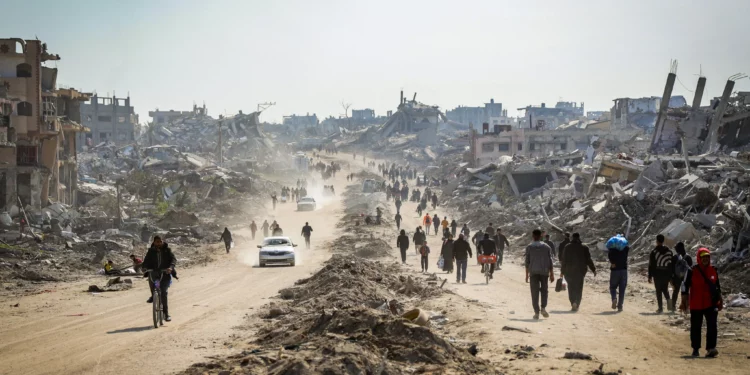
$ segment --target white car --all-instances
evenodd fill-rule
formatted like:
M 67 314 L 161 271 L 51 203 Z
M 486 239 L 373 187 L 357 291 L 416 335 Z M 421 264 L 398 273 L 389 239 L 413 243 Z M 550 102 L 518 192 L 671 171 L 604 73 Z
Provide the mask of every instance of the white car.
M 259 263 L 260 267 L 264 267 L 268 264 L 288 264 L 291 266 L 295 266 L 295 262 L 296 260 L 294 247 L 298 246 L 288 237 L 280 236 L 268 237 L 264 239 L 262 244 L 257 246 L 260 250 L 259 255 Z
M 316 208 L 316 202 L 314 198 L 312 197 L 307 196 L 300 199 L 297 203 L 297 210 L 300 211 L 314 211 Z

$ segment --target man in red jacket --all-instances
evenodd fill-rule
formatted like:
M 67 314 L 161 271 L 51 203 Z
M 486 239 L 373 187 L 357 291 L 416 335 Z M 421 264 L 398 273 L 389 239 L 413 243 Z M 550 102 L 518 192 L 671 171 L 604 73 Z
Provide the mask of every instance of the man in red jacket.
M 717 320 L 718 312 L 723 308 L 723 303 L 717 269 L 711 265 L 710 252 L 707 248 L 700 248 L 697 253 L 697 263 L 687 272 L 682 287 L 682 295 L 681 310 L 686 311 L 689 303 L 691 318 L 691 345 L 693 349 L 692 355 L 696 357 L 700 355 L 699 350 L 701 346 L 701 332 L 704 316 L 707 324 L 706 357 L 712 358 L 718 356 L 717 345 Z

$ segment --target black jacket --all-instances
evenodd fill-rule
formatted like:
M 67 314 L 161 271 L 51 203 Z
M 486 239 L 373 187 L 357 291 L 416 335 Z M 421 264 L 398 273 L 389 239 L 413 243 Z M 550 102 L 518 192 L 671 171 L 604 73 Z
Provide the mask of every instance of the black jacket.
M 301 234 L 305 237 L 310 237 L 313 230 L 311 226 L 307 225 L 306 225 L 302 227 Z
M 491 239 L 484 239 L 480 241 L 479 242 L 477 246 L 477 251 L 479 254 L 480 250 L 483 255 L 489 255 L 496 254 L 496 246 L 495 242 Z
M 671 278 L 674 272 L 673 262 L 674 254 L 670 248 L 663 246 L 656 246 L 652 252 L 650 253 L 648 270 L 648 277 L 667 277 Z
M 491 237 L 495 242 L 498 250 L 500 251 L 504 250 L 506 246 L 510 247 L 509 241 L 508 241 L 506 236 L 502 234 L 496 234 L 495 236 Z
M 470 246 L 468 242 L 462 239 L 458 239 L 453 242 L 453 255 L 454 259 L 459 260 L 467 260 L 467 257 L 472 257 L 472 252 Z
M 222 234 L 220 238 L 225 242 L 228 243 L 232 242 L 232 237 L 231 233 L 227 230 L 225 230 Z
M 566 238 L 559 244 L 558 251 L 558 259 L 562 260 L 564 257 L 564 250 L 567 245 L 570 244 L 570 240 Z
M 543 242 L 549 246 L 551 250 L 553 255 L 555 254 L 555 246 L 553 242 L 548 240 L 544 240 Z
M 615 271 L 618 270 L 627 270 L 627 264 L 629 252 L 629 247 L 626 247 L 622 250 L 614 250 L 610 249 L 608 252 L 608 256 L 610 263 L 615 265 L 612 267 L 611 265 L 611 270 Z
M 591 256 L 589 248 L 578 241 L 574 241 L 567 245 L 564 253 L 564 257 L 561 261 L 562 266 L 560 271 L 565 275 L 571 275 L 575 274 L 580 275 L 585 275 L 587 271 L 587 266 L 592 272 L 596 272 L 596 268 Z
M 176 263 L 176 258 L 166 242 L 161 250 L 158 250 L 152 245 L 147 252 L 143 261 L 143 269 L 163 270 L 169 268 L 175 269 Z
M 414 245 L 419 245 L 423 244 L 426 238 L 424 232 L 415 232 L 415 233 L 413 236 L 413 242 L 416 244 Z
M 397 245 L 400 249 L 401 250 L 405 250 L 409 248 L 409 240 L 408 236 L 404 235 L 399 235 L 397 238 Z

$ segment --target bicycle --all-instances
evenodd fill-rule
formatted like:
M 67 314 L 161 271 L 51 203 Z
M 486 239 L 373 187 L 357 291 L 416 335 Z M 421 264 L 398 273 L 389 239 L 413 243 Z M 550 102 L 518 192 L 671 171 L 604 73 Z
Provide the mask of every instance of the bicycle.
M 161 282 L 161 276 L 164 270 L 158 270 L 159 278 L 154 278 L 153 276 L 156 270 L 151 269 L 147 269 L 143 271 L 147 273 L 150 281 L 153 285 L 152 300 L 153 300 L 152 305 L 153 307 L 152 312 L 153 318 L 154 328 L 158 328 L 159 326 L 164 324 L 163 321 L 164 316 L 163 311 L 161 300 L 161 290 L 160 286 Z
M 488 284 L 491 277 L 491 269 L 492 269 L 491 265 L 497 263 L 497 256 L 493 254 L 494 255 L 478 255 L 477 258 L 484 270 L 484 274 L 486 279 L 486 283 Z

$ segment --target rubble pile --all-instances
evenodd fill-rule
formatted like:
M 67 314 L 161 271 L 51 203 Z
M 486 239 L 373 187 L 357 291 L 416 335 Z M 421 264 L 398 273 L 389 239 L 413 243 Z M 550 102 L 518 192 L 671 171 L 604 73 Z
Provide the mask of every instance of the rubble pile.
M 307 373 L 345 374 L 352 373 L 395 374 L 428 373 L 495 374 L 499 373 L 486 361 L 474 357 L 466 349 L 457 347 L 428 327 L 415 324 L 400 316 L 403 312 L 403 305 L 441 294 L 441 289 L 410 277 L 398 276 L 399 267 L 356 257 L 334 255 L 324 268 L 311 277 L 298 281 L 295 287 L 280 291 L 280 296 L 289 301 L 269 305 L 263 315 L 270 322 L 258 331 L 258 337 L 246 351 L 223 360 L 195 364 L 184 373 L 189 374 L 218 373 L 226 370 L 249 373 L 266 373 L 270 374 Z
M 629 240 L 633 265 L 646 262 L 656 234 L 666 235 L 666 245 L 671 247 L 682 241 L 693 254 L 699 246 L 707 246 L 715 252 L 715 259 L 730 292 L 750 291 L 750 283 L 744 272 L 750 259 L 747 254 L 750 243 L 750 216 L 748 212 L 750 185 L 750 168 L 740 156 L 703 155 L 694 157 L 652 156 L 644 161 L 622 154 L 604 154 L 597 156 L 589 166 L 575 152 L 567 155 L 533 159 L 502 157 L 496 162 L 477 168 L 458 167 L 454 164 L 437 168 L 436 173 L 455 179 L 454 183 L 443 186 L 441 204 L 458 213 L 460 224 L 467 223 L 475 231 L 491 222 L 503 226 L 506 235 L 527 237 L 532 228 L 546 229 L 557 243 L 562 240 L 562 232 L 580 232 L 585 243 L 602 251 L 594 252 L 602 260 L 606 260 L 605 244 L 607 239 L 617 233 L 625 234 Z
M 280 186 L 261 177 L 274 158 L 283 160 L 286 169 L 291 163 L 291 158 L 276 158 L 278 150 L 271 152 L 266 148 L 273 145 L 259 130 L 253 139 L 262 141 L 247 144 L 245 149 L 234 147 L 242 142 L 242 137 L 253 132 L 257 122 L 248 125 L 252 117 L 241 117 L 233 120 L 226 119 L 223 158 L 225 167 L 218 165 L 218 150 L 201 148 L 207 141 L 202 132 L 194 132 L 199 122 L 186 121 L 175 123 L 170 137 L 162 139 L 153 132 L 166 126 L 154 127 L 145 136 L 150 143 L 163 140 L 171 144 L 143 147 L 136 144 L 117 147 L 113 142 L 104 142 L 78 153 L 78 180 L 74 197 L 67 199 L 68 204 L 52 201 L 44 208 L 13 206 L 9 212 L 0 215 L 0 280 L 13 288 L 11 280 L 44 281 L 73 280 L 82 275 L 100 272 L 104 261 L 111 260 L 125 273 L 131 264 L 129 254 L 143 257 L 152 237 L 158 234 L 171 245 L 182 267 L 205 262 L 211 259 L 211 251 L 205 251 L 206 246 L 217 242 L 222 229 L 230 222 L 249 222 Z M 22 218 L 28 222 L 22 233 L 20 223 Z

